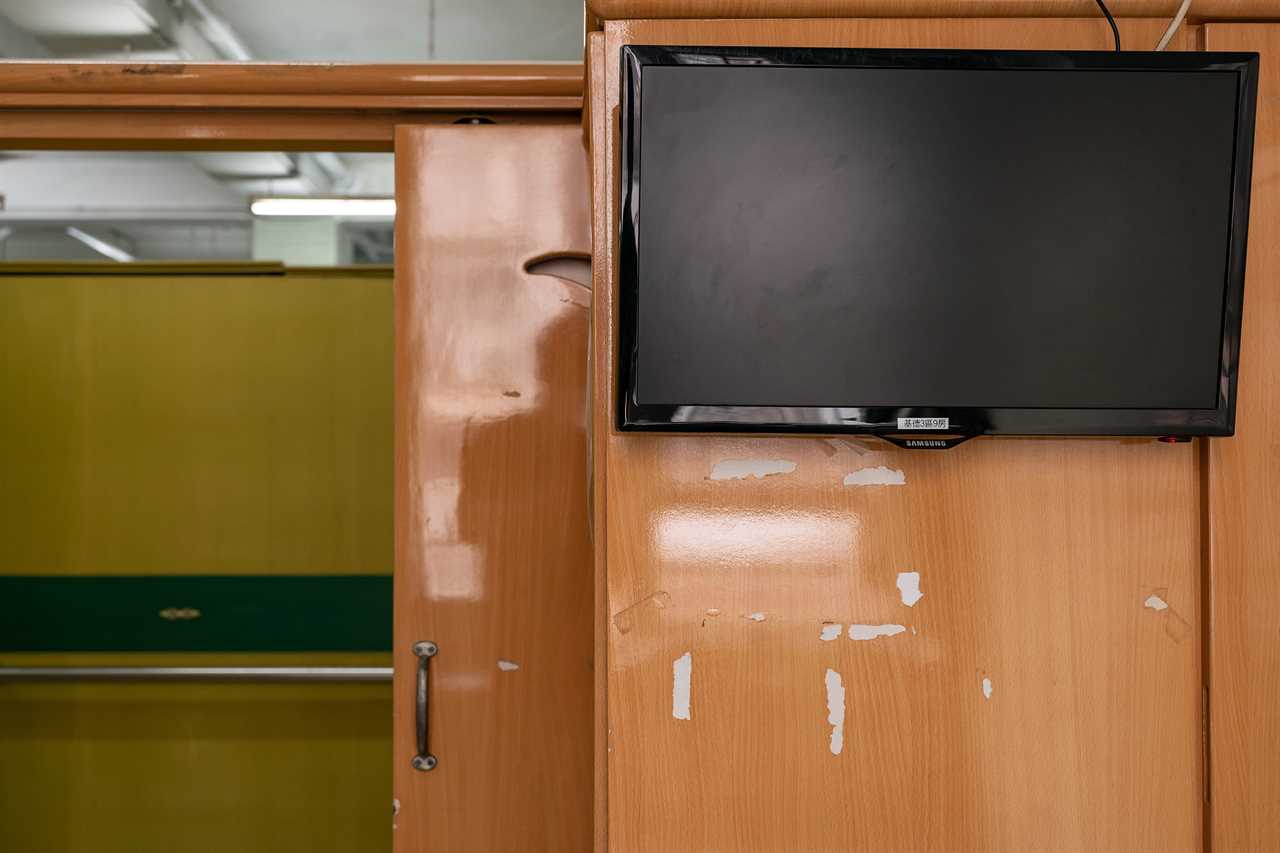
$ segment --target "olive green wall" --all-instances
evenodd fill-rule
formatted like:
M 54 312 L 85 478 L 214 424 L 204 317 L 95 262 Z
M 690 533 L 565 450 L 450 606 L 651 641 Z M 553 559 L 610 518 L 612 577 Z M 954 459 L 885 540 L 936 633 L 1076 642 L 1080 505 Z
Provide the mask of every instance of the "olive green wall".
M 392 572 L 392 313 L 390 273 L 354 271 L 235 275 L 232 267 L 204 266 L 185 273 L 162 267 L 150 275 L 83 273 L 0 275 L 0 566 L 2 573 L 170 574 L 303 574 Z
M 279 575 L 390 574 L 392 567 L 392 299 L 390 270 L 288 271 L 272 266 L 0 266 L 0 575 Z M 388 851 L 391 831 L 390 685 L 0 684 L 0 849 L 33 853 L 215 853 Z M 0 649 L 0 665 L 390 665 L 385 653 L 17 653 Z

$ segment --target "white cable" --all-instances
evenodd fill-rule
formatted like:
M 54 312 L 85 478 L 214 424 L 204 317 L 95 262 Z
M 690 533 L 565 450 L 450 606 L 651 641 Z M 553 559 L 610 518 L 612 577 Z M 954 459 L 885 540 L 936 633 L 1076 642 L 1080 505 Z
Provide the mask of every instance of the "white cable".
M 1177 12 L 1168 27 L 1155 50 L 1160 51 L 1164 51 L 1183 22 L 1189 10 L 1192 0 L 1183 0 Z

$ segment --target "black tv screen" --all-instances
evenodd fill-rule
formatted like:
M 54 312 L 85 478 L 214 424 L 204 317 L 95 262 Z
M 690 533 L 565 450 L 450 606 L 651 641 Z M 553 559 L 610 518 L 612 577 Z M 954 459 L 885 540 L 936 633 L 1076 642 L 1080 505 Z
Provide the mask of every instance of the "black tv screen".
M 935 51 L 628 46 L 623 52 L 619 427 L 626 429 L 995 434 L 1227 435 L 1233 430 L 1257 69 L 1257 54 Z

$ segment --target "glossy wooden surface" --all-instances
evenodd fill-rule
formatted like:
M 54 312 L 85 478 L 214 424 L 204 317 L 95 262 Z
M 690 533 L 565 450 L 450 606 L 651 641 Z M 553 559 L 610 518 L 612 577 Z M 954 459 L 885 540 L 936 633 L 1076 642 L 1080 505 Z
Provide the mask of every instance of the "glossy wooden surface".
M 135 110 L 131 109 L 77 110 L 51 109 L 0 110 L 0 148 L 29 150 L 60 149 L 119 150 L 236 150 L 391 151 L 398 126 L 450 124 L 477 114 L 475 110 L 460 111 L 268 110 Z M 499 124 L 559 124 L 577 119 L 579 113 L 512 110 L 484 111 L 484 115 Z
M 589 403 L 591 516 L 590 520 L 593 551 L 594 712 L 593 749 L 593 849 L 600 853 L 608 848 L 608 679 L 609 603 L 605 578 L 607 527 L 606 522 L 607 500 L 603 471 L 611 430 L 611 418 L 601 410 L 600 400 L 611 400 L 610 362 L 603 348 L 612 340 L 611 309 L 598 303 L 593 305 L 590 350 Z M 590 151 L 593 261 L 592 268 L 593 293 L 609 293 L 609 255 L 612 242 L 611 228 L 617 220 L 606 214 L 611 196 L 607 189 L 611 170 L 609 158 L 601 154 L 608 149 L 612 122 L 588 120 L 591 115 L 607 115 L 605 75 L 602 71 L 606 37 L 602 31 L 591 31 L 586 36 L 586 65 L 589 71 L 584 107 L 585 130 Z M 600 465 L 603 473 L 596 475 L 596 466 Z
M 398 853 L 522 850 L 575 851 L 590 847 L 592 660 L 591 635 L 592 567 L 587 515 L 586 358 L 591 290 L 577 283 L 524 272 L 525 263 L 554 253 L 589 253 L 587 161 L 577 123 L 543 127 L 462 126 L 402 129 L 397 135 L 396 440 L 395 792 L 400 804 L 396 835 Z M 417 640 L 434 640 L 441 650 L 431 664 L 430 731 L 439 766 L 431 772 L 413 771 L 415 659 L 410 648 Z
M 1280 281 L 1280 246 L 1276 238 L 1280 217 L 1280 25 L 1215 25 L 1206 27 L 1206 47 L 1215 50 L 1252 50 L 1262 54 L 1251 207 L 1236 437 L 1210 443 L 1208 458 L 1208 522 L 1212 633 L 1210 643 L 1212 850 L 1216 853 L 1280 850 L 1280 629 L 1280 424 Z
M 1094 17 L 1100 14 L 1094 0 L 614 0 L 587 0 L 590 12 L 602 19 L 757 18 L 822 18 L 853 17 L 909 18 L 1010 17 Z M 1188 14 L 1192 21 L 1280 19 L 1280 7 L 1272 0 L 1195 0 Z M 1107 0 L 1108 7 L 1116 17 L 1171 17 L 1179 7 L 1181 0 Z
M 610 431 L 616 260 L 618 49 L 622 43 L 715 43 L 1014 48 L 1106 48 L 1106 25 L 1096 21 L 848 21 L 609 22 L 591 91 L 603 101 L 596 115 L 595 234 L 605 247 L 596 268 L 595 376 L 597 519 L 604 517 L 604 554 L 596 569 L 607 590 L 607 747 L 608 851 L 938 851 L 942 853 L 1201 850 L 1202 836 L 1202 698 L 1200 634 L 1200 472 L 1196 447 L 1135 440 L 983 439 L 944 454 L 902 451 L 872 442 L 796 438 L 624 435 Z M 781 461 L 795 470 L 758 479 L 712 479 L 716 464 L 729 460 Z M 827 670 L 838 674 L 844 693 L 843 745 L 833 754 Z M 903 473 L 902 486 L 845 486 L 846 475 L 878 466 Z M 676 664 L 687 652 L 691 670 L 689 720 L 677 719 Z M 923 600 L 907 608 L 896 585 L 899 571 L 920 573 Z M 1124 21 L 1129 43 L 1156 42 L 1164 22 Z M 899 634 L 862 641 L 849 638 L 850 624 L 904 626 Z M 1152 594 L 1168 602 L 1166 611 L 1143 606 Z M 820 638 L 836 624 L 845 633 L 829 642 Z
M 70 148 L 174 148 L 220 150 L 273 148 L 346 151 L 390 150 L 397 125 L 448 123 L 481 112 L 500 123 L 562 123 L 579 112 L 582 101 L 582 67 L 579 63 L 369 65 L 242 63 L 84 63 L 0 62 L 0 147 L 19 149 Z
M 197 63 L 169 62 L 152 63 L 0 62 L 0 106 L 140 106 L 152 108 L 205 106 L 321 108 L 374 107 L 437 109 L 473 108 L 482 105 L 504 109 L 540 105 L 561 110 L 574 108 L 581 102 L 583 83 L 581 64 L 574 62 L 487 64 Z

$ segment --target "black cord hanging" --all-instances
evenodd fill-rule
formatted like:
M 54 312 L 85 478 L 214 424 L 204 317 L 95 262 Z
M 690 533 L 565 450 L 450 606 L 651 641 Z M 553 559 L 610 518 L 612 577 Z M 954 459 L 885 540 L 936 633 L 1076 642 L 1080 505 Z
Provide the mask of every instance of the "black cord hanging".
M 1114 38 L 1115 48 L 1117 52 L 1121 51 L 1121 40 L 1117 25 L 1111 13 L 1103 0 L 1096 0 L 1098 6 L 1102 12 L 1110 26 Z

